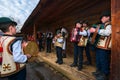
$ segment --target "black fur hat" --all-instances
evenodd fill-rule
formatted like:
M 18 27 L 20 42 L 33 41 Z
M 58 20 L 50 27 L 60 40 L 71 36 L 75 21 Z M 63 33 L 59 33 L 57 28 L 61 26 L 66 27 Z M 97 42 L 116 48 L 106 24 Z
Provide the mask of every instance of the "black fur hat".
M 82 24 L 84 22 L 81 20 L 77 20 L 76 19 L 75 24 L 79 23 Z
M 100 19 L 105 16 L 107 16 L 105 17 L 111 16 L 111 11 L 105 11 L 101 14 Z

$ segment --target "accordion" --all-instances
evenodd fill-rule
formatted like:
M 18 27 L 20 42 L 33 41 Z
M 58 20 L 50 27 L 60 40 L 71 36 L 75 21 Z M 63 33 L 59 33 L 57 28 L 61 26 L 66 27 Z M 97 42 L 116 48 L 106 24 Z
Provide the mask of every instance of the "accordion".
M 80 39 L 79 44 L 78 42 L 78 46 L 82 46 L 85 47 L 87 45 L 88 39 L 87 37 L 82 36 Z
M 70 41 L 73 42 L 79 42 L 80 38 L 80 35 L 76 34 L 73 33 L 77 31 L 77 32 L 80 31 L 76 28 L 73 28 L 72 32 L 71 33 Z

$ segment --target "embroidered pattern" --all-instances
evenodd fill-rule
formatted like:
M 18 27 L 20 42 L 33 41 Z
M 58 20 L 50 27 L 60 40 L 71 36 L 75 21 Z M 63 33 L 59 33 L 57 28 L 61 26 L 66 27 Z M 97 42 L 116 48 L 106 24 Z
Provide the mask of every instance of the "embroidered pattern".
M 11 68 L 10 64 L 3 64 L 3 71 L 10 70 L 11 70 Z

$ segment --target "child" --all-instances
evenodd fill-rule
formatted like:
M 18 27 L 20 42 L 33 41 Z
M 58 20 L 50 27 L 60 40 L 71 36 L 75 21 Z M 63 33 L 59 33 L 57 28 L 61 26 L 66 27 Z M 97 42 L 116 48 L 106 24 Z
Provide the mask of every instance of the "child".
M 63 64 L 62 53 L 63 42 L 63 38 L 60 30 L 58 30 L 57 33 L 58 34 L 54 37 L 53 42 L 56 48 L 56 51 L 57 59 L 56 63 L 61 64 Z
M 1 67 L 0 71 L 1 73 L 1 77 L 6 77 L 10 80 L 26 80 L 26 73 L 25 62 L 28 61 L 26 60 L 32 56 L 28 54 L 26 55 L 25 56 L 22 50 L 22 45 L 21 40 L 16 40 L 16 37 L 12 36 L 16 34 L 16 27 L 14 27 L 18 24 L 10 19 L 11 18 L 5 17 L 0 17 L 0 30 L 7 36 L 2 36 L 0 40 L 0 44 L 1 43 L 3 48 L 2 59 L 2 65 L 0 65 Z

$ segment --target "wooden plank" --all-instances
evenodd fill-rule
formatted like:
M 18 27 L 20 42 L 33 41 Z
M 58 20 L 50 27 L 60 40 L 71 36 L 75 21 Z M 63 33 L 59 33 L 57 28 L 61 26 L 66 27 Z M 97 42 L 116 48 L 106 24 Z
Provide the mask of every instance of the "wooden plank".
M 95 71 L 95 68 L 91 66 L 88 67 L 90 68 L 87 68 L 89 69 L 85 68 L 81 71 L 77 71 L 75 68 L 71 68 L 69 65 L 69 64 L 72 59 L 68 58 L 64 60 L 64 63 L 66 64 L 59 65 L 55 63 L 56 57 L 57 56 L 53 53 L 49 54 L 46 54 L 45 52 L 41 52 L 43 53 L 38 54 L 38 60 L 41 60 L 42 58 L 43 62 L 44 62 L 51 66 L 52 67 L 56 70 L 61 73 L 65 76 L 71 80 L 95 80 L 95 78 L 91 75 L 90 71 Z

